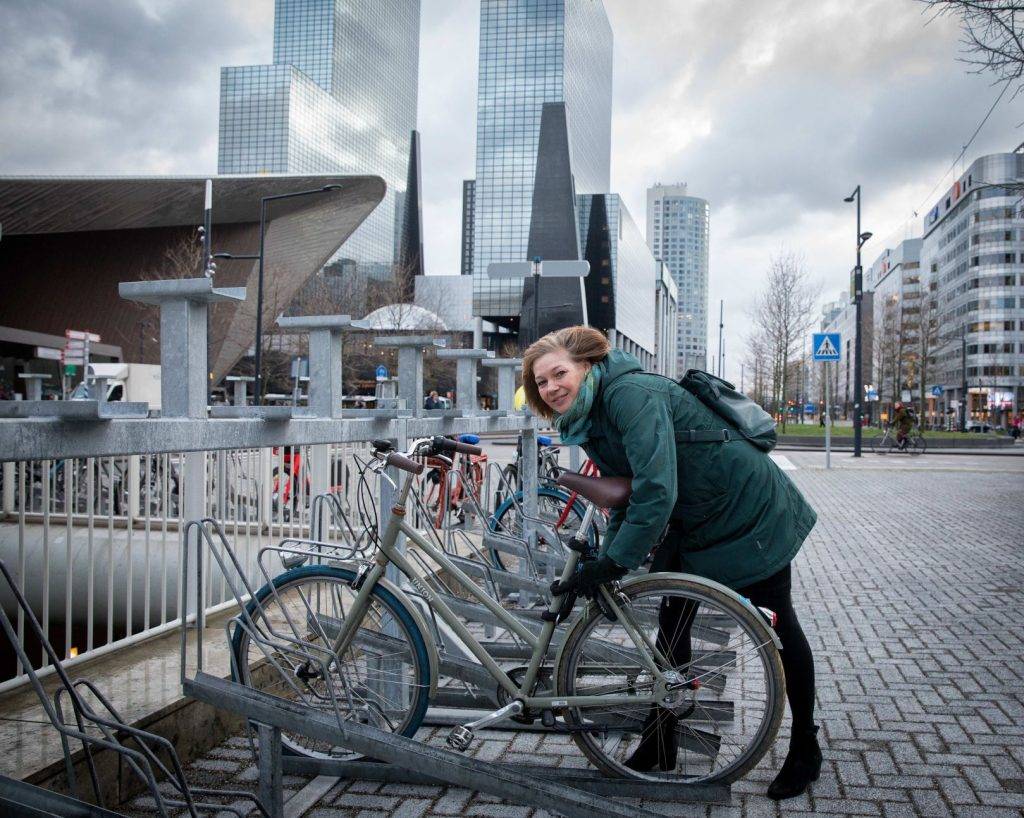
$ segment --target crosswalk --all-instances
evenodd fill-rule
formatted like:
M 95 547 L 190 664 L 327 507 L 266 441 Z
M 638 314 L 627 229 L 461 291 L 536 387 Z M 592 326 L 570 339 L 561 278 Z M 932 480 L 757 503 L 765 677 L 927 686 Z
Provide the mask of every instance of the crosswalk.
M 787 456 L 776 453 L 770 453 L 769 456 L 779 467 L 782 471 L 793 471 L 799 469 Z

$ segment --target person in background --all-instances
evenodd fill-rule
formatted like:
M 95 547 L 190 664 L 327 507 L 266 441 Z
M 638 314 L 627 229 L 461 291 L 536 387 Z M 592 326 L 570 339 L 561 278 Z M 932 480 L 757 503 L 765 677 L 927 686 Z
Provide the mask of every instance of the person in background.
M 915 417 L 912 411 L 901 402 L 895 404 L 895 412 L 893 422 L 897 432 L 896 438 L 898 446 L 901 450 L 906 448 L 907 438 L 911 430 L 915 424 Z
M 424 409 L 429 410 L 438 409 L 442 407 L 437 390 L 431 390 L 426 399 L 425 398 Z

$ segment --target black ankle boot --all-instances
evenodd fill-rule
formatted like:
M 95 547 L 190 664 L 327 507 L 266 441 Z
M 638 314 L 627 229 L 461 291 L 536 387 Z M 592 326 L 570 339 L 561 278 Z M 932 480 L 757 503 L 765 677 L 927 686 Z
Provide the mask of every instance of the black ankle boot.
M 787 756 L 779 773 L 767 790 L 767 795 L 772 799 L 781 800 L 795 797 L 805 792 L 810 783 L 819 779 L 822 762 L 822 754 L 816 737 L 819 727 L 815 726 L 810 729 L 793 734 Z
M 678 737 L 676 731 L 678 724 L 678 719 L 674 714 L 655 705 L 651 709 L 642 728 L 640 744 L 625 764 L 628 768 L 640 772 L 648 772 L 657 767 L 662 771 L 669 771 L 675 768 L 678 746 Z

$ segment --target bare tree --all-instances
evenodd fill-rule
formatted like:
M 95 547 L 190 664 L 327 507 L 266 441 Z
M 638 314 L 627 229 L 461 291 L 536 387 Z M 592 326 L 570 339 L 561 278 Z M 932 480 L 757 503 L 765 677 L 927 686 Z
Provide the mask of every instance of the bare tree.
M 961 61 L 972 67 L 972 73 L 992 73 L 997 81 L 1015 85 L 1014 97 L 1024 89 L 1024 3 L 1013 0 L 919 0 L 933 12 L 934 17 L 949 16 L 959 20 L 963 30 L 961 39 L 962 53 Z
M 785 409 L 788 389 L 791 384 L 790 364 L 798 352 L 813 321 L 821 288 L 811 285 L 803 257 L 790 251 L 782 251 L 770 259 L 764 287 L 756 298 L 752 319 L 757 332 L 761 335 L 769 357 L 772 382 L 772 404 L 776 413 L 782 415 L 782 431 L 786 429 L 786 414 Z

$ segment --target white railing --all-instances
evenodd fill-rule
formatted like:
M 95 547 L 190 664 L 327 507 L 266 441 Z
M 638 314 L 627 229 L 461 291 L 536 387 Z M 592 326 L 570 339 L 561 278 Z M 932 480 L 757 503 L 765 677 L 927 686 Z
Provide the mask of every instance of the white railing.
M 54 646 L 69 661 L 96 655 L 146 639 L 178 625 L 181 605 L 180 563 L 184 474 L 181 454 L 156 454 L 55 460 L 4 462 L 0 471 L 0 558 L 9 565 Z M 258 549 L 286 537 L 309 537 L 312 491 L 310 445 L 206 452 L 205 457 L 205 488 L 207 512 L 221 521 L 252 581 L 256 580 L 255 561 Z M 350 529 L 328 516 L 321 536 L 346 540 L 363 526 L 356 494 L 361 465 L 368 458 L 369 444 L 327 445 L 330 457 L 329 491 L 338 495 Z M 0 691 L 20 684 L 23 672 L 7 645 L 0 645 Z M 207 608 L 215 608 L 231 597 L 222 582 L 211 587 Z M 17 634 L 31 656 L 40 656 L 40 668 L 47 662 L 39 646 L 25 644 L 24 620 L 18 617 Z M 367 474 L 371 496 L 377 493 L 375 475 Z M 13 601 L 0 597 L 0 603 L 13 612 Z

